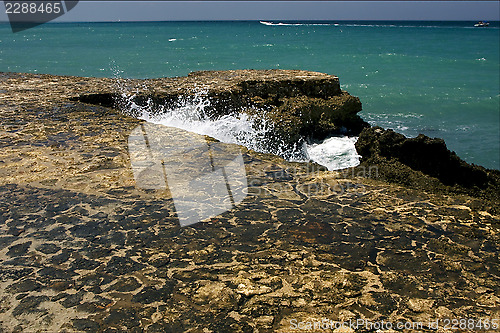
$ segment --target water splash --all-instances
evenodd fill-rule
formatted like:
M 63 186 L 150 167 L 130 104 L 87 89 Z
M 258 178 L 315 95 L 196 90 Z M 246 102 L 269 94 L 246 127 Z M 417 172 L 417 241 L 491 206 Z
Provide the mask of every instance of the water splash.
M 119 103 L 126 114 L 152 123 L 179 128 L 199 134 L 212 137 L 222 142 L 237 144 L 262 153 L 270 153 L 284 158 L 290 161 L 297 161 L 304 162 L 309 160 L 305 144 L 299 143 L 291 146 L 277 136 L 274 125 L 265 116 L 265 110 L 260 110 L 251 114 L 244 112 L 232 112 L 228 114 L 215 116 L 208 111 L 211 105 L 210 101 L 206 96 L 208 91 L 200 90 L 193 95 L 180 97 L 171 104 L 176 106 L 158 105 L 149 98 L 139 103 L 135 101 L 137 95 L 123 92 Z
M 321 143 L 307 144 L 305 141 L 291 145 L 278 136 L 273 123 L 266 118 L 266 110 L 252 110 L 252 112 L 231 112 L 227 114 L 215 116 L 209 111 L 211 104 L 207 96 L 207 90 L 201 89 L 191 96 L 182 96 L 167 105 L 156 105 L 151 98 L 137 100 L 138 92 L 131 92 L 130 88 L 124 89 L 125 82 L 119 83 L 122 93 L 119 103 L 126 114 L 153 123 L 178 128 L 199 134 L 212 137 L 222 142 L 241 145 L 258 152 L 274 154 L 289 161 L 300 162 L 313 161 L 326 167 L 330 170 L 336 170 L 355 166 L 359 164 L 359 157 L 354 147 L 357 137 L 331 137 Z
M 360 156 L 357 152 L 354 146 L 358 138 L 356 137 L 331 137 L 318 144 L 313 144 L 307 145 L 307 150 L 310 158 L 317 163 L 322 165 L 328 168 L 328 170 L 337 170 L 357 166 L 360 162 L 359 160 Z

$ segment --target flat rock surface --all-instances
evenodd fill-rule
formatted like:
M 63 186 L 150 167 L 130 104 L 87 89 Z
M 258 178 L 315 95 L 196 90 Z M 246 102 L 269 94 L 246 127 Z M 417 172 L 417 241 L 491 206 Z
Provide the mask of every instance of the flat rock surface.
M 81 103 L 69 98 L 107 91 L 117 82 L 113 80 L 0 73 L 0 330 L 7 332 L 296 332 L 298 323 L 327 319 L 333 323 L 362 320 L 369 322 L 413 323 L 421 332 L 443 331 L 448 320 L 472 319 L 477 324 L 500 318 L 500 278 L 499 237 L 500 217 L 489 212 L 480 199 L 458 194 L 435 194 L 368 179 L 375 168 L 355 172 L 327 172 L 315 165 L 287 162 L 277 157 L 253 152 L 241 147 L 219 143 L 201 136 L 193 136 L 191 140 L 205 140 L 214 162 L 217 157 L 241 153 L 248 189 L 242 202 L 232 200 L 230 209 L 198 223 L 181 227 L 173 193 L 162 187 L 145 189 L 135 176 L 130 152 L 130 134 L 141 129 L 141 122 L 109 108 Z M 196 157 L 196 151 L 191 151 L 183 174 L 188 178 L 199 173 L 198 165 L 206 164 L 206 152 Z M 375 332 L 375 328 L 360 324 L 347 332 Z M 172 135 L 193 135 L 188 133 L 165 130 Z M 438 331 L 432 324 L 440 319 Z

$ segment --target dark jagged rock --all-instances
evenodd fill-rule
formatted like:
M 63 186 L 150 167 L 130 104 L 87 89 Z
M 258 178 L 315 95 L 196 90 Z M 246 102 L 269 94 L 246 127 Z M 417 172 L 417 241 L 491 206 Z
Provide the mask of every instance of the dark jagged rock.
M 414 138 L 407 138 L 403 135 L 390 130 L 385 130 L 379 127 L 371 127 L 362 131 L 355 146 L 361 157 L 362 166 L 372 165 L 379 165 L 379 176 L 383 179 L 407 185 L 433 190 L 443 185 L 465 191 L 471 194 L 482 194 L 494 198 L 498 198 L 500 189 L 500 172 L 496 170 L 488 170 L 483 167 L 467 163 L 458 157 L 455 152 L 449 150 L 443 140 L 438 138 L 430 138 L 422 134 Z
M 281 98 L 274 107 L 272 100 L 261 100 L 262 108 L 273 106 L 265 115 L 270 119 L 281 137 L 286 138 L 286 141 L 292 143 L 299 143 L 304 140 L 321 140 L 333 135 L 340 134 L 356 134 L 360 133 L 362 129 L 369 126 L 357 114 L 361 109 L 361 103 L 359 98 L 352 96 L 343 91 L 341 94 L 324 98 L 320 98 L 305 96 L 286 98 Z M 259 113 L 258 109 L 252 113 Z M 260 105 L 256 102 L 254 105 Z
M 248 196 L 231 210 L 187 227 L 180 227 L 170 191 L 140 188 L 133 175 L 128 140 L 133 130 L 146 124 L 111 107 L 118 89 L 115 80 L 28 74 L 0 73 L 0 264 L 0 332 L 113 332 L 117 331 L 142 332 L 291 332 L 291 321 L 304 322 L 325 318 L 336 323 L 365 318 L 373 321 L 425 323 L 420 332 L 435 332 L 428 320 L 474 318 L 476 324 L 499 318 L 500 215 L 491 208 L 499 202 L 472 192 L 453 193 L 439 179 L 413 169 L 396 158 L 381 156 L 381 147 L 366 150 L 362 168 L 331 172 L 312 164 L 288 162 L 276 156 L 256 153 L 243 147 L 219 143 L 212 153 L 225 156 L 241 150 L 248 187 Z M 303 81 L 301 71 L 270 71 L 274 76 L 288 79 L 276 82 L 264 72 L 249 72 L 255 77 L 238 87 L 238 72 L 199 73 L 183 78 L 148 80 L 148 87 L 140 87 L 145 81 L 131 80 L 122 84 L 139 87 L 138 93 L 184 94 L 211 75 L 215 92 L 243 89 L 253 102 L 299 115 L 309 110 L 310 122 L 321 122 L 321 110 L 330 98 L 340 98 L 334 84 L 323 74 L 308 74 L 317 78 Z M 185 177 L 196 175 L 207 160 L 192 154 L 180 170 Z M 359 103 L 348 96 L 344 110 L 354 115 Z M 305 120 L 305 134 L 316 130 Z M 387 178 L 370 179 L 379 170 Z M 414 184 L 421 184 L 425 190 L 414 189 Z M 434 186 L 444 193 L 426 190 Z M 200 137 L 212 145 L 216 140 Z M 307 103 L 318 105 L 309 109 Z

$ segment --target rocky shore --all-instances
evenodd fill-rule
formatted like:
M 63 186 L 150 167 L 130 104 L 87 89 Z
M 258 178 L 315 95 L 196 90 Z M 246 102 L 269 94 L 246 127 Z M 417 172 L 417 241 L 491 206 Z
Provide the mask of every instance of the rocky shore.
M 444 140 L 437 138 L 430 138 L 422 134 L 415 138 L 408 139 L 403 135 L 390 130 L 385 130 L 379 127 L 365 128 L 360 135 L 356 145 L 357 152 L 361 155 L 361 164 L 358 168 L 364 168 L 376 165 L 378 170 L 376 178 L 414 188 L 437 193 L 460 193 L 483 199 L 487 202 L 491 202 L 490 208 L 492 212 L 498 213 L 498 204 L 500 200 L 500 172 L 496 170 L 490 170 L 477 165 L 469 164 L 462 160 L 453 152 L 448 150 Z
M 83 102 L 118 108 L 124 110 L 130 110 L 130 105 L 147 106 L 149 111 L 153 114 L 184 105 L 190 101 L 204 99 L 204 112 L 211 118 L 216 119 L 224 116 L 244 113 L 257 116 L 271 128 L 267 142 L 267 146 L 278 145 L 289 151 L 301 146 L 305 141 L 322 140 L 331 135 L 344 134 L 356 135 L 369 126 L 356 114 L 362 110 L 360 99 L 341 90 L 338 77 L 321 73 L 296 70 L 239 70 L 235 71 L 206 71 L 190 73 L 187 77 L 166 78 L 122 83 L 121 91 L 117 92 L 116 87 L 95 93 L 81 95 L 75 99 Z M 268 151 L 278 151 L 277 147 L 268 147 Z M 132 111 L 131 116 L 136 116 Z
M 330 75 L 300 71 L 231 71 L 193 73 L 186 77 L 149 80 L 116 80 L 0 72 L 0 332 L 322 332 L 335 331 L 334 323 L 354 321 L 360 323 L 335 332 L 375 332 L 377 323 L 391 323 L 394 331 L 444 332 L 446 323 L 462 319 L 473 320 L 475 331 L 491 331 L 493 320 L 500 319 L 500 273 L 498 172 L 467 164 L 447 149 L 442 140 L 419 137 L 409 140 L 394 132 L 370 127 L 356 115 L 361 109 L 360 100 L 341 91 L 338 78 Z M 120 109 L 133 97 L 134 103 L 175 104 L 198 93 L 210 100 L 212 117 L 242 110 L 251 114 L 263 111 L 289 143 L 321 138 L 334 133 L 361 133 L 356 147 L 362 156 L 361 166 L 332 173 L 315 164 L 295 163 L 183 131 L 148 127 Z M 178 195 L 172 183 L 155 187 L 155 178 L 137 178 L 149 157 L 139 160 L 131 151 L 134 142 L 148 152 L 156 144 L 152 130 L 160 131 L 168 143 L 177 138 L 209 147 L 203 150 L 168 151 L 183 178 L 192 179 L 200 176 L 200 164 L 222 171 L 231 200 L 225 204 L 232 208 L 202 221 L 181 228 Z M 241 179 L 232 182 L 228 167 L 241 156 L 247 189 L 241 201 L 236 195 Z M 297 326 L 328 319 L 332 329 L 299 330 Z M 158 165 L 170 179 L 168 159 Z M 413 328 L 396 329 L 397 323 L 413 324 Z

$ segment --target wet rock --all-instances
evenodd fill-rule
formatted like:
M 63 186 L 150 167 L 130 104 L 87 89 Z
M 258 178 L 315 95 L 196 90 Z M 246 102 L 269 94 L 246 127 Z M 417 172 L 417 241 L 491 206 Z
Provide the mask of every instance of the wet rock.
M 70 279 L 72 275 L 73 276 L 77 274 L 76 273 L 68 271 L 53 267 L 44 267 L 38 271 L 38 274 L 42 277 L 47 280 L 63 280 Z
M 115 290 L 113 291 L 124 292 L 128 292 L 133 291 L 141 287 L 141 285 L 137 280 L 136 278 L 131 277 L 127 277 L 125 278 L 120 278 L 117 282 L 112 284 L 111 286 L 107 288 L 108 291 Z
M 72 250 L 63 249 L 61 253 L 50 258 L 49 260 L 52 264 L 59 265 L 68 261 L 71 255 Z
M 60 302 L 63 306 L 67 308 L 72 307 L 78 305 L 82 301 L 84 294 L 84 292 L 79 292 L 75 294 L 71 294 L 67 296 Z
M 8 250 L 7 255 L 15 257 L 15 256 L 19 256 L 26 255 L 27 252 L 32 242 L 30 241 L 28 242 L 27 242 L 11 246 L 10 248 L 9 246 L 9 252 Z
M 489 170 L 477 165 L 469 164 L 462 160 L 453 152 L 449 150 L 443 140 L 436 138 L 432 139 L 422 134 L 415 138 L 407 138 L 403 135 L 390 130 L 385 130 L 379 127 L 363 129 L 355 145 L 357 151 L 361 156 L 361 168 L 369 166 L 378 166 L 377 178 L 387 180 L 406 185 L 414 186 L 432 191 L 441 189 L 445 191 L 454 186 L 470 194 L 489 197 L 498 201 L 500 197 L 500 172 L 496 170 Z
M 43 285 L 32 279 L 26 279 L 17 282 L 9 286 L 8 289 L 11 292 L 21 292 L 36 291 L 40 289 Z
M 18 236 L 24 232 L 25 231 L 24 228 L 12 227 L 14 228 L 10 228 L 8 232 L 10 234 L 17 237 Z
M 42 244 L 35 249 L 45 254 L 52 254 L 57 253 L 60 249 L 60 247 L 55 244 L 49 243 L 44 243 L 46 244 Z
M 105 223 L 98 219 L 99 220 L 90 221 L 85 224 L 80 224 L 73 227 L 70 230 L 76 237 L 94 236 L 94 237 L 106 234 L 109 229 Z
M 145 265 L 137 262 L 126 257 L 121 257 L 113 256 L 104 269 L 104 271 L 112 275 L 119 276 L 135 271 L 137 271 L 145 267 Z
M 70 288 L 74 285 L 71 281 L 57 281 L 49 285 L 50 288 L 57 291 L 62 291 L 66 290 Z
M 124 327 L 129 331 L 136 332 L 142 331 L 139 329 L 141 317 L 140 316 L 135 309 L 131 308 L 124 308 L 122 309 L 114 309 L 110 310 L 109 315 L 103 320 L 107 327 L 118 329 L 118 331 L 122 331 Z
M 99 330 L 100 326 L 98 323 L 92 320 L 88 319 L 73 319 L 72 322 L 74 328 L 79 331 L 93 332 L 97 332 Z
M 369 126 L 357 114 L 362 108 L 359 98 L 352 96 L 343 91 L 341 94 L 329 96 L 326 98 L 316 98 L 306 95 L 299 97 L 290 98 L 285 100 L 280 100 L 279 106 L 273 109 L 266 114 L 274 125 L 277 132 L 281 134 L 281 137 L 285 138 L 291 142 L 300 142 L 300 138 L 306 138 L 310 140 L 321 140 L 327 137 L 337 134 L 349 134 L 353 135 L 360 133 L 362 129 Z M 268 105 L 270 101 L 266 100 L 264 105 Z
M 208 101 L 204 109 L 205 114 L 214 119 L 231 114 L 246 113 L 264 118 L 274 130 L 273 135 L 266 140 L 269 151 L 279 151 L 280 147 L 272 145 L 276 143 L 289 145 L 291 149 L 307 140 L 320 140 L 335 134 L 356 134 L 369 125 L 356 114 L 361 111 L 361 100 L 341 90 L 338 77 L 321 73 L 296 70 L 235 70 L 231 71 L 205 71 L 191 73 L 186 77 L 143 80 L 142 85 L 150 88 L 139 88 L 139 92 L 132 99 L 136 105 L 149 105 L 153 113 L 164 113 L 164 108 L 171 109 L 199 96 Z M 73 98 L 81 102 L 119 108 L 128 108 L 129 102 L 116 92 L 83 95 Z M 112 162 L 109 167 L 107 163 L 102 168 L 115 168 Z
M 139 292 L 133 296 L 132 300 L 139 303 L 143 304 L 147 304 L 155 302 L 163 302 L 167 300 L 172 296 L 172 292 L 176 282 L 166 282 L 164 286 L 159 288 L 155 287 L 145 287 Z
M 49 301 L 49 297 L 45 296 L 27 296 L 20 301 L 19 305 L 16 306 L 12 312 L 13 316 L 18 316 L 27 313 L 45 313 L 48 311 L 37 308 L 41 302 Z
M 35 270 L 31 267 L 23 268 L 17 268 L 13 269 L 0 267 L 0 278 L 4 279 L 8 279 L 17 280 L 30 275 Z
M 7 236 L 0 236 L 0 249 L 4 249 L 3 248 L 10 245 L 16 238 L 17 237 Z

